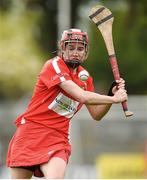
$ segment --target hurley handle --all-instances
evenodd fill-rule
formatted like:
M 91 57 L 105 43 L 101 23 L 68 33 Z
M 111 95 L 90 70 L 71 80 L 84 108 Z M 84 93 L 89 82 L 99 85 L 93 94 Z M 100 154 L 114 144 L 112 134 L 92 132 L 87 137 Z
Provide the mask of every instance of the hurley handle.
M 119 80 L 120 79 L 120 75 L 118 66 L 116 56 L 115 55 L 111 55 L 110 57 L 109 55 L 109 59 L 111 66 L 114 77 L 115 80 Z M 132 116 L 133 114 L 133 112 L 129 111 L 127 105 L 127 103 L 125 102 L 120 103 L 122 104 L 123 110 L 125 114 L 126 117 Z

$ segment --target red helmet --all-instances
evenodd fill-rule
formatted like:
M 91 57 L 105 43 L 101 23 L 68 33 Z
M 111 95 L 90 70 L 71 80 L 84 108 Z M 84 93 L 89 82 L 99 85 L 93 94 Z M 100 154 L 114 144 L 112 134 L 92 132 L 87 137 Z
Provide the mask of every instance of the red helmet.
M 65 43 L 70 42 L 81 42 L 85 44 L 86 45 L 88 45 L 89 40 L 88 39 L 88 34 L 85 32 L 79 29 L 70 29 L 63 31 L 61 38 L 60 43 L 61 48 L 64 49 L 65 45 Z

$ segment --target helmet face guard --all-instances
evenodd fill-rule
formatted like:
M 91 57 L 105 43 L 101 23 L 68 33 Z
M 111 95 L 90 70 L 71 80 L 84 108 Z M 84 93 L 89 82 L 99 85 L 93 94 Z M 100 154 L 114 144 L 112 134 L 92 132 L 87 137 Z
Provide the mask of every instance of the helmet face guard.
M 68 29 L 70 30 L 65 30 L 62 34 L 61 40 L 60 40 L 59 44 L 61 52 L 61 55 L 67 65 L 72 68 L 73 68 L 73 69 L 77 67 L 82 63 L 79 60 L 75 59 L 70 59 L 69 57 L 65 59 L 66 58 L 63 58 L 63 52 L 66 51 L 66 46 L 71 43 L 81 43 L 83 44 L 85 48 L 85 52 L 84 59 L 88 58 L 87 57 L 88 51 L 88 37 L 87 33 L 82 31 L 79 29 Z
M 71 29 L 63 31 L 62 36 L 60 42 L 60 44 L 61 50 L 65 50 L 66 44 L 72 42 L 80 42 L 84 44 L 85 44 L 86 48 L 87 46 L 86 51 L 88 51 L 88 46 L 89 40 L 88 42 L 88 37 L 87 33 L 82 31 L 83 30 L 77 29 Z

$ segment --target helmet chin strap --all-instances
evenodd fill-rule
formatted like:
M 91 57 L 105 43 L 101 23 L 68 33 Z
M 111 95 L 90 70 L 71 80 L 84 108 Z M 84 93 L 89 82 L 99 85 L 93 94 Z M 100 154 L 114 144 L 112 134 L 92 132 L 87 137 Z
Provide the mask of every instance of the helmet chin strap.
M 64 61 L 66 65 L 70 68 L 74 69 L 78 67 L 80 64 L 81 66 L 81 62 L 78 60 L 76 59 L 72 59 L 74 60 L 66 60 Z

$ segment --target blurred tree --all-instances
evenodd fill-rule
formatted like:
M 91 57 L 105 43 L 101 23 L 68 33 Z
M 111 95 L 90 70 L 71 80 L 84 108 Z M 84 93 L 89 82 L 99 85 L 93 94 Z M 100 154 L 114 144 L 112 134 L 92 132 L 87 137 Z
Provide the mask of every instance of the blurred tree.
M 13 1 L 13 5 L 9 11 L 9 13 L 4 12 L 0 14 L 0 71 L 0 82 L 1 86 L 0 91 L 0 100 L 8 98 L 13 99 L 18 98 L 25 94 L 29 92 L 33 89 L 33 85 L 36 80 L 36 77 L 40 69 L 42 64 L 40 60 L 42 55 L 37 44 L 36 43 L 33 38 L 33 33 L 35 28 L 34 23 L 38 20 L 39 16 L 34 13 L 25 10 L 25 6 L 22 1 Z M 16 7 L 19 6 L 19 10 L 18 7 Z
M 0 11 L 8 11 L 12 5 L 11 1 L 12 2 L 13 1 L 9 0 L 0 0 Z
M 128 73 L 124 74 L 125 79 L 127 79 L 128 83 L 128 91 L 137 94 L 146 94 L 147 92 L 147 81 L 146 74 L 147 60 L 146 62 L 147 56 L 146 48 L 147 46 L 147 36 L 145 35 L 147 30 L 147 5 L 145 1 L 143 0 L 138 1 L 128 0 L 128 10 L 126 14 L 124 14 L 125 18 L 124 19 L 124 26 L 122 30 L 123 34 L 121 40 L 121 44 L 120 48 L 121 53 L 120 55 L 123 61 L 125 59 L 125 63 L 121 62 L 121 67 L 125 70 L 124 73 L 126 72 Z
M 39 8 L 41 10 L 43 15 L 41 20 L 38 24 L 38 26 L 40 30 L 40 36 L 37 38 L 42 45 L 43 47 L 43 49 L 46 53 L 51 52 L 56 50 L 57 46 L 57 30 L 58 32 L 57 25 L 57 6 L 58 0 L 26 0 L 27 6 L 28 8 L 32 9 L 30 10 L 38 11 Z M 71 27 L 75 27 L 75 25 L 78 19 L 79 19 L 78 8 L 81 4 L 88 2 L 90 0 L 83 0 L 79 1 L 71 0 L 71 7 L 72 5 L 71 12 Z
M 78 10 L 79 12 L 79 7 L 83 5 L 84 4 L 88 3 L 90 0 L 81 0 L 79 1 L 71 0 L 72 11 L 71 12 L 71 26 L 74 27 L 79 19 L 80 18 L 79 15 Z
M 36 37 L 38 41 L 42 47 L 42 50 L 47 54 L 56 50 L 57 40 L 57 17 L 56 19 L 57 13 L 57 0 L 26 0 L 27 7 L 35 12 L 41 11 L 42 15 L 42 17 L 38 23 L 38 27 L 40 31 L 40 33 Z

